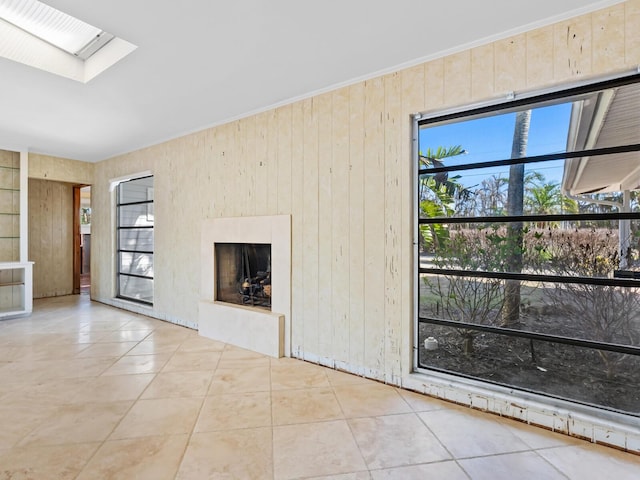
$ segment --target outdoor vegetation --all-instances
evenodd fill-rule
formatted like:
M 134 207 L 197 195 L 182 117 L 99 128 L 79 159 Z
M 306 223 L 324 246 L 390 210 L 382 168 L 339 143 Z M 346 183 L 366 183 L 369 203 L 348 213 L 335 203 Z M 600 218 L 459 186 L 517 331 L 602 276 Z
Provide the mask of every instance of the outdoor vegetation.
M 419 313 L 420 366 L 444 371 L 633 414 L 640 415 L 640 357 L 633 353 L 612 351 L 608 345 L 640 347 L 640 288 L 628 283 L 600 282 L 617 278 L 640 278 L 635 272 L 640 271 L 640 218 L 622 219 L 580 215 L 620 213 L 625 199 L 630 212 L 640 212 L 640 193 L 637 189 L 626 193 L 613 191 L 576 199 L 564 193 L 561 182 L 545 177 L 543 163 L 530 165 L 515 162 L 501 174 L 492 173 L 479 176 L 476 184 L 464 178 L 475 166 L 447 171 L 444 167 L 451 161 L 459 165 L 466 151 L 463 145 L 424 148 L 419 155 L 418 201 L 420 218 L 428 220 L 419 225 L 419 263 L 428 273 L 421 273 Z M 528 125 L 518 125 L 529 120 L 516 118 L 511 159 L 526 158 Z M 428 350 L 421 345 L 428 336 L 438 340 L 438 349 Z M 528 332 L 547 335 L 568 341 L 534 338 Z M 572 343 L 572 339 L 588 342 L 593 344 Z M 546 219 L 550 214 L 561 218 Z

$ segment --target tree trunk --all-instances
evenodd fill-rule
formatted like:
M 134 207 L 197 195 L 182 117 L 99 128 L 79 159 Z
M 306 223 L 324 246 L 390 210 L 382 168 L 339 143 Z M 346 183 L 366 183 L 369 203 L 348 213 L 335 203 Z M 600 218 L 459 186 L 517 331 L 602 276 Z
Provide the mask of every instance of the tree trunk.
M 523 212 L 524 188 L 524 164 L 510 165 L 507 200 L 507 215 L 512 216 L 521 216 Z M 521 273 L 522 269 L 523 245 L 523 222 L 512 222 L 507 228 L 507 271 L 514 273 Z M 511 326 L 519 321 L 519 309 L 521 301 L 520 286 L 520 280 L 505 280 L 505 298 L 502 316 L 502 326 Z M 516 113 L 516 118 L 513 138 L 511 158 L 523 158 L 526 154 L 531 114 L 531 110 Z

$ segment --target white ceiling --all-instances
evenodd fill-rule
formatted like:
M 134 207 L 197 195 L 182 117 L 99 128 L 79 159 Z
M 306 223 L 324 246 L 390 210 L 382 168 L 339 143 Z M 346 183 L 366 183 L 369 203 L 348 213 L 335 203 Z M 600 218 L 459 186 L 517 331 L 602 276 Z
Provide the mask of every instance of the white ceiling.
M 48 0 L 44 2 L 139 46 L 133 53 L 85 85 L 81 83 L 0 58 L 0 149 L 22 150 L 87 161 L 97 161 L 148 146 L 324 90 L 406 66 L 449 52 L 612 4 L 619 1 L 557 0 L 451 0 L 443 1 L 423 0 L 146 0 Z

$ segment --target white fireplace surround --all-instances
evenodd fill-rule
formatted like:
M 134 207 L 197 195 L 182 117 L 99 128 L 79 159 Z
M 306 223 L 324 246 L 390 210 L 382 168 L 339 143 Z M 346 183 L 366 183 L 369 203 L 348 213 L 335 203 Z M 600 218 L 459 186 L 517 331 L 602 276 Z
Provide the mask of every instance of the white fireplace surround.
M 201 244 L 201 289 L 199 307 L 199 334 L 206 337 L 275 357 L 290 356 L 291 266 L 291 220 L 290 215 L 229 217 L 206 220 L 202 223 Z M 261 308 L 231 304 L 217 301 L 215 297 L 215 243 L 258 243 L 271 244 L 271 264 L 272 306 L 270 312 Z

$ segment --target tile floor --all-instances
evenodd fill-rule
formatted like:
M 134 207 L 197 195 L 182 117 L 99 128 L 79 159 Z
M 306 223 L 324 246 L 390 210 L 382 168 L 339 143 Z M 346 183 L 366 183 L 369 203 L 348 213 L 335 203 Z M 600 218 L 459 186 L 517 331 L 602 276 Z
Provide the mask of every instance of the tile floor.
M 640 457 L 478 412 L 293 359 L 274 359 L 199 337 L 195 331 L 97 304 L 82 295 L 35 301 L 34 313 L 30 318 L 0 321 L 0 479 L 79 479 L 151 479 L 332 479 L 336 480 L 425 479 L 640 479 Z

